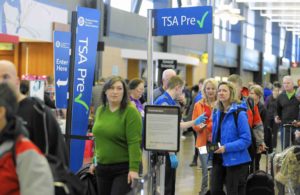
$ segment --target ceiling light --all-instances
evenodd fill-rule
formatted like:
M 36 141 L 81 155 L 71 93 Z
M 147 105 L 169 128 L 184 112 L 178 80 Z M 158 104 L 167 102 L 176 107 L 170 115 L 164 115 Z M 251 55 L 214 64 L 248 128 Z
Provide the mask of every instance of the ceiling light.
M 261 16 L 271 17 L 276 16 L 300 16 L 300 13 L 297 11 L 292 11 L 288 10 L 290 11 L 284 10 L 261 10 L 260 13 Z
M 300 23 L 300 20 L 294 20 L 282 18 L 283 19 L 270 19 L 272 23 L 273 22 L 287 22 Z
M 300 7 L 298 6 L 277 6 L 279 7 L 275 6 L 253 6 L 249 5 L 249 8 L 252 10 L 290 10 L 294 11 L 296 10 L 300 10 Z
M 282 28 L 286 27 L 289 27 L 300 28 L 300 23 L 279 23 L 279 27 L 284 27 Z
M 256 3 L 262 2 L 260 3 L 265 3 L 266 1 L 272 3 L 281 3 L 283 2 L 296 3 L 300 2 L 299 0 L 236 0 L 236 2 L 243 3 L 254 3 L 258 2 Z
M 234 25 L 241 21 L 246 19 L 244 17 L 240 15 L 240 9 L 236 8 L 235 7 L 233 2 L 228 5 L 221 5 L 215 10 L 214 15 L 215 17 L 219 18 L 223 21 L 227 21 L 231 23 L 230 24 Z
M 292 27 L 286 27 L 285 29 L 288 31 L 300 31 L 300 28 L 294 27 L 296 28 Z

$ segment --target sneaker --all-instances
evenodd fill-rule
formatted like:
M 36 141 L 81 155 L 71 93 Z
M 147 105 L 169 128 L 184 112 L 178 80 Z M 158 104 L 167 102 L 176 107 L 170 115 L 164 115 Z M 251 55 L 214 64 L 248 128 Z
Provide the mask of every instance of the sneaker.
M 208 194 L 208 190 L 202 191 L 202 189 L 199 193 L 199 195 L 207 195 Z M 209 192 L 209 194 L 210 194 L 210 193 Z
M 197 162 L 196 161 L 192 161 L 189 165 L 191 167 L 197 166 Z

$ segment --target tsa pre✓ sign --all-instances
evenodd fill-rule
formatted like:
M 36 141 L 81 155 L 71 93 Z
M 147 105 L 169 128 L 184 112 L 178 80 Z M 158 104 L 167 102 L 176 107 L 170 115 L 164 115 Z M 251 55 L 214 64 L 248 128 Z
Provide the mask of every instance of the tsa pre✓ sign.
M 92 90 L 94 74 L 96 59 L 97 48 L 99 28 L 100 24 L 100 12 L 95 9 L 86 8 L 82 7 L 77 7 L 77 28 L 75 48 L 75 57 L 74 74 L 73 93 L 74 97 L 72 105 L 73 109 L 72 112 L 72 116 L 71 135 L 86 135 L 88 125 L 89 107 L 90 106 Z M 71 142 L 71 150 L 70 154 L 71 158 L 71 171 L 77 171 L 82 165 L 83 156 L 84 148 L 84 141 L 80 140 L 74 140 L 74 138 Z
M 153 10 L 154 24 L 154 35 L 157 36 L 180 35 L 195 34 L 208 34 L 212 32 L 212 6 L 197 6 L 199 7 L 177 8 L 157 9 Z

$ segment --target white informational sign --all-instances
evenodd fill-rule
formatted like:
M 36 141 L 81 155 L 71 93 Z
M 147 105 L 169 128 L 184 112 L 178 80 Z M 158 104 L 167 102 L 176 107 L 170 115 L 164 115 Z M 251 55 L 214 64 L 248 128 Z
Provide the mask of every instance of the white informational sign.
M 44 86 L 45 88 L 44 83 L 46 81 L 40 80 L 32 80 L 34 81 L 30 81 L 29 86 L 29 96 L 32 97 L 37 97 L 41 99 L 42 100 L 44 100 Z
M 179 107 L 171 106 L 161 106 L 147 105 L 145 108 L 145 126 L 144 124 L 145 130 L 145 150 L 153 151 L 157 151 L 178 152 L 179 150 L 179 141 L 180 129 L 179 125 L 180 119 L 180 112 Z

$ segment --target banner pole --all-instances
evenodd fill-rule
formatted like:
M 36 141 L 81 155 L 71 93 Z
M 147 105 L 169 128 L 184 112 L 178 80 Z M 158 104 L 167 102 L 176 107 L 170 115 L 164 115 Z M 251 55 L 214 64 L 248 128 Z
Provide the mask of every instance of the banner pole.
M 149 105 L 152 105 L 153 103 L 153 49 L 152 24 L 152 10 L 150 9 L 149 8 L 147 12 L 148 22 L 148 35 L 147 54 L 147 100 Z M 152 154 L 149 150 L 148 155 L 148 173 L 150 173 L 151 174 L 149 178 L 147 191 L 148 193 L 146 194 L 154 194 L 153 189 L 153 177 L 152 173 L 153 169 L 151 160 L 151 156 Z
M 68 103 L 67 111 L 66 124 L 66 131 L 65 135 L 66 143 L 68 151 L 68 158 L 70 161 L 70 156 L 71 150 L 70 152 L 70 147 L 71 137 L 70 139 L 72 124 L 72 118 L 73 102 L 72 104 L 74 97 L 73 90 L 74 80 L 74 76 L 75 56 L 75 46 L 76 38 L 77 18 L 77 12 L 75 11 L 72 12 L 71 31 L 71 47 L 70 45 L 71 53 L 70 57 L 69 76 Z

